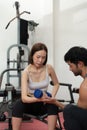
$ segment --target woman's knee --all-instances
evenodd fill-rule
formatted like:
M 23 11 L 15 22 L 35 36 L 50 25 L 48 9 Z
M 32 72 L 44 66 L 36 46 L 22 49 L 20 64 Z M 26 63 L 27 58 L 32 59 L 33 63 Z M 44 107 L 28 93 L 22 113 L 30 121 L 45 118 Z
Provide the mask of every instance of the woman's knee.
M 13 106 L 12 115 L 12 116 L 17 117 L 22 117 L 23 113 L 23 106 L 21 100 L 17 100 Z

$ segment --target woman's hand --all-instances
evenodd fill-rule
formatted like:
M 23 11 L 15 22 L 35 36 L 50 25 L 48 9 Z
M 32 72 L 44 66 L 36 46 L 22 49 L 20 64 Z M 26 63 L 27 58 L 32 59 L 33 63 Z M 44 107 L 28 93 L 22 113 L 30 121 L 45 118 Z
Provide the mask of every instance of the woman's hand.
M 45 93 L 44 93 L 41 99 L 43 102 L 47 103 L 51 103 L 55 104 L 56 100 L 55 98 L 51 97 L 50 97 Z

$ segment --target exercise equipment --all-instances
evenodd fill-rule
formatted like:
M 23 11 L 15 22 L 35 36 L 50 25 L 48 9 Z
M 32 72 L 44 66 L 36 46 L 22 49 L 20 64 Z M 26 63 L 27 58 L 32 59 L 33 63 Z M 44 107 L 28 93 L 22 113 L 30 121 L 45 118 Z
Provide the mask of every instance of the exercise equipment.
M 75 93 L 79 93 L 79 88 L 73 88 L 72 92 Z
M 15 96 L 16 98 L 20 97 L 20 93 L 19 88 L 17 91 L 15 88 L 11 83 L 6 83 L 5 85 L 5 89 L 3 89 L 1 88 L 4 74 L 9 71 L 17 71 L 17 69 L 8 69 L 4 70 L 1 74 L 0 79 L 0 97 L 3 97 L 3 99 L 1 103 L 0 104 L 0 121 L 3 121 L 8 120 L 8 129 L 6 130 L 12 130 L 12 126 L 11 122 L 12 112 L 13 105 L 16 99 L 15 100 Z M 3 113 L 7 112 L 8 114 L 8 116 L 7 116 Z M 21 72 L 23 69 L 20 69 Z
M 51 97 L 52 95 L 48 92 L 47 91 L 45 92 L 41 91 L 43 90 L 37 89 L 34 91 L 34 96 L 37 98 L 41 98 L 42 97 L 44 93 L 48 95 L 47 96 Z
M 6 119 L 6 115 L 4 113 L 0 113 L 0 121 L 5 121 Z
M 10 83 L 12 78 L 18 78 L 18 86 L 21 86 L 21 70 L 23 70 L 26 66 L 27 65 L 29 64 L 28 56 L 30 52 L 30 48 L 29 50 L 28 46 L 21 44 L 15 44 L 13 45 L 12 45 L 8 48 L 7 53 L 7 70 L 6 68 L 7 74 L 7 84 L 9 84 Z M 15 55 L 13 59 L 11 56 L 12 56 L 12 49 L 14 54 L 15 50 L 16 51 L 18 52 L 16 56 L 15 58 Z M 12 72 L 16 72 L 17 73 L 12 73 Z M 27 56 L 26 57 L 26 58 L 23 57 Z
M 24 11 L 20 13 L 19 10 L 19 2 L 15 1 L 15 4 L 14 4 L 16 8 L 16 17 L 15 17 L 9 21 L 5 28 L 6 30 L 12 21 L 13 22 L 16 18 L 17 20 L 17 44 L 12 45 L 8 48 L 7 53 L 7 69 L 15 68 L 17 69 L 17 73 L 16 71 L 17 74 L 11 74 L 10 71 L 7 71 L 7 84 L 11 83 L 10 82 L 10 79 L 13 78 L 18 78 L 18 86 L 16 87 L 20 87 L 21 85 L 21 73 L 20 68 L 25 68 L 28 63 L 29 65 L 29 60 L 27 56 L 29 56 L 30 50 L 27 45 L 28 44 L 27 41 L 28 41 L 27 39 L 29 38 L 28 34 L 27 30 L 28 32 L 28 27 L 29 25 L 29 30 L 32 31 L 36 28 L 35 27 L 39 25 L 39 24 L 35 22 L 32 20 L 26 21 L 28 20 L 21 19 L 20 16 L 24 14 L 24 13 L 29 14 L 31 13 L 27 11 Z M 12 57 L 12 58 L 11 60 L 11 56 L 14 56 L 16 52 L 17 51 L 16 58 Z M 25 30 L 25 25 L 27 21 L 26 29 Z M 15 51 L 14 49 L 14 54 L 12 53 L 14 48 L 15 49 L 16 49 Z

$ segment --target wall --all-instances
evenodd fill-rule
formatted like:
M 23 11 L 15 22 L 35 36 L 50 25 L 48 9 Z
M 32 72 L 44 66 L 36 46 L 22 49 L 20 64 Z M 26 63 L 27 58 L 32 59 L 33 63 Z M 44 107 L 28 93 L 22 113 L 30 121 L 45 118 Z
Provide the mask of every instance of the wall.
M 54 52 L 55 62 L 55 68 L 59 78 L 60 82 L 70 83 L 74 86 L 72 87 L 79 87 L 80 83 L 81 83 L 82 79 L 81 77 L 75 77 L 71 71 L 70 73 L 68 66 L 64 61 L 64 55 L 67 51 L 67 50 L 73 46 L 80 46 L 87 47 L 87 13 L 87 0 L 55 0 L 54 3 L 54 10 L 53 8 L 54 14 L 54 36 L 55 42 L 54 46 L 55 50 Z

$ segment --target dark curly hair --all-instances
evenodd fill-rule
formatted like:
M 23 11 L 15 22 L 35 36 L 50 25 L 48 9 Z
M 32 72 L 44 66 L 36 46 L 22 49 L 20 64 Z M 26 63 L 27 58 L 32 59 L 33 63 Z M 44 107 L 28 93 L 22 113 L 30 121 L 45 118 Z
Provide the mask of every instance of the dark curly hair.
M 41 43 L 35 43 L 32 47 L 30 52 L 29 59 L 29 63 L 33 64 L 33 56 L 35 53 L 36 52 L 41 50 L 45 50 L 46 52 L 46 59 L 44 63 L 42 64 L 45 65 L 46 64 L 48 56 L 48 50 L 45 44 Z
M 79 61 L 82 61 L 86 67 L 87 65 L 87 49 L 83 47 L 76 46 L 71 48 L 70 48 L 68 52 L 65 54 L 64 58 L 65 62 L 66 62 L 70 61 L 71 63 L 78 64 Z

